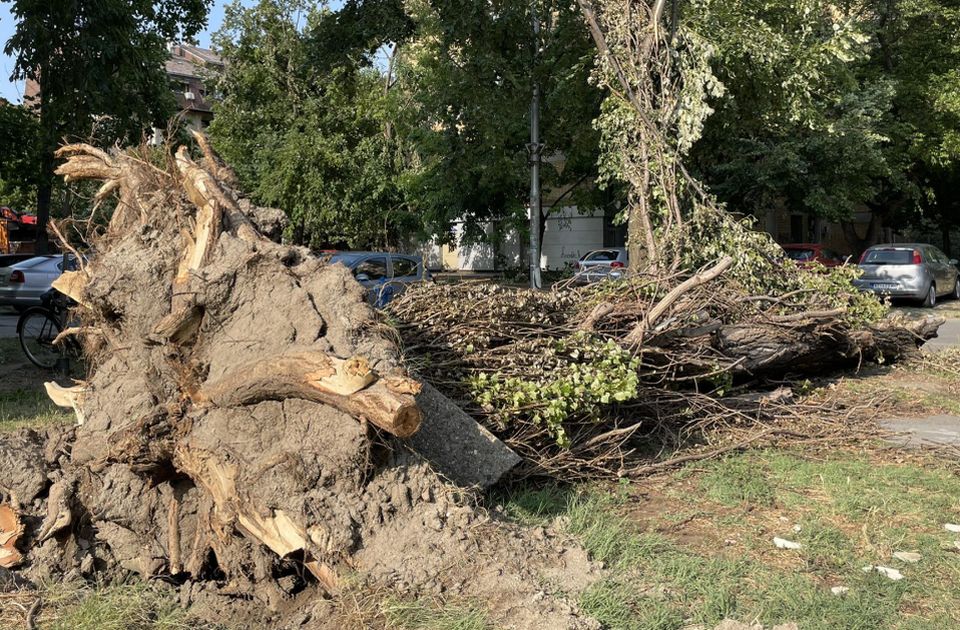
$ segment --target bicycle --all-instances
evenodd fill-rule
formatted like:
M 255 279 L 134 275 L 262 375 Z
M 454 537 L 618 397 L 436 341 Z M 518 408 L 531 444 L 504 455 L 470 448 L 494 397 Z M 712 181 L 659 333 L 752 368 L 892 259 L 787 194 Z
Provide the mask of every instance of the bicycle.
M 28 360 L 39 368 L 51 370 L 63 366 L 68 353 L 74 350 L 76 343 L 70 337 L 55 345 L 56 339 L 64 329 L 68 311 L 75 302 L 55 289 L 51 289 L 41 296 L 41 306 L 29 307 L 22 312 L 17 323 L 17 334 L 22 349 Z

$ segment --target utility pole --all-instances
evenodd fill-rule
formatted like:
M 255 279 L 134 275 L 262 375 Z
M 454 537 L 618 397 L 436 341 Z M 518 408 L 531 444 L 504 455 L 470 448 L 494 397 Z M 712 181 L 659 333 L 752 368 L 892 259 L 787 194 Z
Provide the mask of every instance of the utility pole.
M 530 213 L 530 285 L 531 289 L 541 289 L 540 257 L 541 247 L 540 239 L 541 217 L 541 204 L 540 171 L 542 146 L 540 140 L 539 118 L 540 114 L 540 87 L 535 72 L 539 58 L 540 36 L 540 23 L 537 11 L 536 0 L 532 0 L 531 5 L 534 45 L 534 71 L 532 97 L 530 109 L 530 142 L 528 146 L 531 168 L 531 181 L 529 209 Z

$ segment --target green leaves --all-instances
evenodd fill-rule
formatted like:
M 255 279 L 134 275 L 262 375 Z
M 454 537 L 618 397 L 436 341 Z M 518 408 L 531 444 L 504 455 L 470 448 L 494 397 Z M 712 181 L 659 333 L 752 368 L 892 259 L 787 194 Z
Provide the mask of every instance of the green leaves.
M 482 373 L 468 380 L 477 402 L 504 424 L 509 424 L 512 418 L 521 415 L 547 427 L 561 447 L 569 449 L 570 441 L 563 424 L 574 417 L 600 419 L 601 406 L 629 401 L 637 396 L 639 360 L 611 340 L 602 341 L 582 335 L 558 341 L 557 356 L 561 363 L 547 374 L 532 378 L 506 377 Z
M 299 0 L 264 0 L 249 9 L 234 5 L 216 39 L 230 63 L 218 87 L 223 96 L 209 131 L 217 148 L 235 167 L 245 187 L 260 204 L 283 208 L 292 220 L 287 237 L 315 248 L 379 248 L 395 246 L 417 228 L 400 188 L 404 143 L 392 131 L 395 122 L 386 78 L 369 66 L 375 39 L 368 24 L 358 31 L 357 14 L 336 14 Z M 333 43 L 350 42 L 350 47 L 340 50 Z M 350 3 L 351 11 L 362 9 Z
M 3 147 L 3 158 L 0 162 L 0 205 L 6 205 L 21 211 L 30 211 L 35 201 L 36 180 L 39 174 L 39 159 L 38 146 L 40 134 L 38 121 L 34 115 L 24 108 L 0 102 L 0 147 Z

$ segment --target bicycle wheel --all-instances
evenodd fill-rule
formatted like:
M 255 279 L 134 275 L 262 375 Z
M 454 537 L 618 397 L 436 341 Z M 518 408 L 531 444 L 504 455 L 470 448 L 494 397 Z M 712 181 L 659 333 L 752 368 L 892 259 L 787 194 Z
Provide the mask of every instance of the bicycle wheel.
M 18 320 L 18 335 L 21 347 L 28 359 L 35 365 L 44 369 L 52 369 L 56 367 L 58 359 L 62 356 L 62 350 L 52 343 L 61 331 L 61 327 L 58 321 L 50 312 L 43 308 L 32 308 L 25 311 Z

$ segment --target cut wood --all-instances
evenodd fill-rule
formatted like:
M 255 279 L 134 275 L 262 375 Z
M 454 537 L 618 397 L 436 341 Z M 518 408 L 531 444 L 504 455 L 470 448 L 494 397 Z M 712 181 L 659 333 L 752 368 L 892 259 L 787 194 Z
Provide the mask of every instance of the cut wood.
M 623 342 L 628 346 L 635 347 L 641 344 L 645 334 L 668 310 L 682 296 L 694 288 L 707 283 L 723 274 L 735 262 L 729 257 L 724 257 L 713 266 L 692 276 L 679 284 L 667 293 L 657 304 L 653 306 L 626 337 Z
M 224 209 L 221 198 L 215 191 L 216 184 L 209 175 L 190 160 L 185 147 L 181 147 L 177 154 L 176 163 L 184 178 L 184 185 L 188 198 L 197 208 L 193 233 L 186 235 L 187 245 L 181 257 L 174 283 L 174 311 L 183 308 L 183 301 L 190 298 L 184 294 L 191 273 L 200 269 L 208 262 L 220 233 Z
M 84 289 L 87 283 L 88 279 L 85 273 L 81 271 L 64 271 L 60 276 L 51 283 L 52 288 L 69 297 L 79 304 L 86 306 L 84 295 Z

